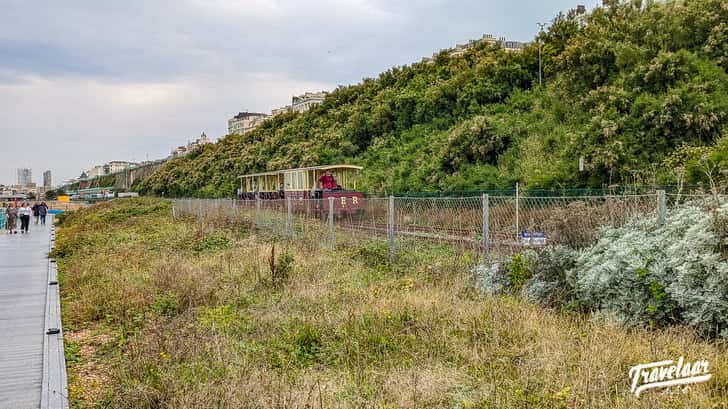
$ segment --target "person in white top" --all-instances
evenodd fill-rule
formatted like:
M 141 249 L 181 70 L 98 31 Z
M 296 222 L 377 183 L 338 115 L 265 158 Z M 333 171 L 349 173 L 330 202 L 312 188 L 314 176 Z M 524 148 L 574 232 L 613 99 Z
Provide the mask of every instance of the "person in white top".
M 24 202 L 22 206 L 19 211 L 19 213 L 21 220 L 21 233 L 29 233 L 30 220 L 33 213 L 32 209 L 27 202 Z

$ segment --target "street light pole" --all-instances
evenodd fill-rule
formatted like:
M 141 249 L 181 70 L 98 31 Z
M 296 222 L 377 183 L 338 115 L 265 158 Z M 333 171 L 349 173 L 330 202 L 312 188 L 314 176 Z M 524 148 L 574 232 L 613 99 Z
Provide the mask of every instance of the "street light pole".
M 536 24 L 540 27 L 539 38 L 539 47 L 538 52 L 539 52 L 538 56 L 539 60 L 539 87 L 542 87 L 542 43 L 541 34 L 543 33 L 543 29 L 546 24 L 544 23 L 538 23 Z

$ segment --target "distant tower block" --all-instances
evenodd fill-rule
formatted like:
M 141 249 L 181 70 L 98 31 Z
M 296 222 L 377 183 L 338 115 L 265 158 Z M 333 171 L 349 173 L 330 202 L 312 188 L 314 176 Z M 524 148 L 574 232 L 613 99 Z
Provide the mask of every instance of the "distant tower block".
M 48 170 L 43 173 L 43 187 L 48 188 L 50 188 L 52 185 L 52 177 L 51 172 L 52 171 Z
M 28 168 L 18 168 L 17 171 L 17 177 L 16 184 L 22 186 L 27 186 L 31 185 L 32 181 L 32 170 Z

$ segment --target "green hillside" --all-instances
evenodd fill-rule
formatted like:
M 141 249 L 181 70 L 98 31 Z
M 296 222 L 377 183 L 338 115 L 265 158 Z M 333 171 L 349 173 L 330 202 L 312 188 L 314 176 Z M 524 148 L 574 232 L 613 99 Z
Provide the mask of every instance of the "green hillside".
M 598 8 L 581 20 L 573 11 L 556 17 L 548 32 L 543 33 L 544 87 L 538 87 L 538 47 L 535 42 L 520 53 L 510 53 L 482 43 L 459 58 L 441 54 L 431 63 L 394 68 L 362 83 L 336 89 L 321 105 L 303 114 L 288 114 L 274 118 L 246 136 L 229 136 L 188 156 L 171 161 L 136 188 L 142 192 L 168 195 L 229 196 L 237 189 L 237 175 L 257 171 L 342 162 L 364 165 L 364 188 L 369 191 L 461 190 L 510 187 L 517 181 L 530 188 L 573 187 L 599 187 L 616 183 L 694 183 L 722 177 L 719 171 L 728 167 L 728 0 L 689 0 L 664 2 L 635 1 Z M 585 171 L 578 172 L 579 157 L 584 157 Z

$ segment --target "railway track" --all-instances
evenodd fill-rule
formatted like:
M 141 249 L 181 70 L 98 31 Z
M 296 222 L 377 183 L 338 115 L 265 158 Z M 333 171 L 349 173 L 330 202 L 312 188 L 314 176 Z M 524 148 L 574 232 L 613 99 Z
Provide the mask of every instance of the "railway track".
M 456 244 L 469 248 L 476 249 L 482 249 L 482 233 L 479 228 L 470 229 L 462 228 L 428 226 L 405 224 L 395 224 L 395 237 L 416 240 L 426 240 L 432 242 L 442 242 Z M 355 223 L 344 217 L 335 219 L 334 224 L 336 228 L 356 232 L 363 232 L 380 237 L 388 237 L 388 227 L 387 223 L 370 222 L 366 223 Z M 490 242 L 492 246 L 521 246 L 520 242 L 511 234 L 499 232 L 490 232 Z M 305 215 L 301 213 L 294 213 L 294 218 L 301 218 L 313 221 L 317 220 L 326 224 L 326 216 Z M 283 214 L 286 210 L 269 208 L 265 210 L 276 210 Z M 252 210 L 239 205 L 238 209 L 245 210 Z
M 426 226 L 407 225 L 409 226 L 395 226 L 395 236 L 400 237 L 416 239 L 422 239 L 430 241 L 456 243 L 462 244 L 469 248 L 482 248 L 482 244 L 481 233 L 473 229 L 445 228 Z M 385 237 L 388 235 L 388 225 L 384 223 L 359 224 L 349 223 L 337 223 L 336 227 L 352 231 L 359 231 L 366 232 Z M 508 234 L 498 233 L 491 233 L 490 236 L 491 243 L 501 245 L 518 245 L 521 244 Z

